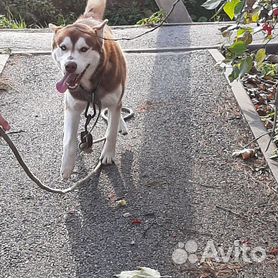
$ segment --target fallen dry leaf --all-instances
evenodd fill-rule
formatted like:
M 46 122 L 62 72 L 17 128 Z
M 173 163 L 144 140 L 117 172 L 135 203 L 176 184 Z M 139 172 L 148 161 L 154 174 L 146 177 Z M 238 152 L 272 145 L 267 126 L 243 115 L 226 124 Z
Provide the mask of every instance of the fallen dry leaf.
M 11 87 L 11 85 L 10 85 L 8 80 L 6 79 L 1 78 L 0 81 L 0 90 L 8 91 Z
M 133 225 L 139 225 L 143 222 L 141 220 L 137 219 L 133 219 L 132 222 Z
M 128 206 L 126 205 L 128 204 L 127 201 L 125 199 L 121 199 L 123 200 L 120 200 L 116 202 L 117 206 L 122 207 Z
M 131 217 L 131 213 L 127 212 L 128 213 L 124 213 L 123 216 L 124 217 L 126 218 Z
M 278 248 L 276 248 L 278 247 L 274 248 L 267 253 L 270 255 L 277 256 L 278 254 Z
M 256 156 L 256 150 L 254 149 L 242 149 L 244 150 L 239 150 L 235 151 L 232 155 L 233 157 L 237 157 L 241 156 L 243 160 L 250 160 L 248 159 L 252 158 Z
M 150 111 L 153 105 L 153 104 L 152 102 L 147 100 L 148 101 L 146 101 L 140 105 L 137 109 L 137 112 L 141 113 L 148 112 Z
M 234 274 L 238 274 L 242 269 L 242 266 L 238 264 L 234 264 L 230 263 L 230 264 L 211 262 L 213 261 L 207 261 L 203 263 L 202 263 L 199 268 L 200 272 L 200 278 L 227 278 L 234 277 Z
M 124 271 L 117 275 L 116 276 L 116 277 L 121 278 L 161 278 L 161 277 L 160 273 L 156 270 L 146 267 L 139 267 L 138 270 L 130 271 Z

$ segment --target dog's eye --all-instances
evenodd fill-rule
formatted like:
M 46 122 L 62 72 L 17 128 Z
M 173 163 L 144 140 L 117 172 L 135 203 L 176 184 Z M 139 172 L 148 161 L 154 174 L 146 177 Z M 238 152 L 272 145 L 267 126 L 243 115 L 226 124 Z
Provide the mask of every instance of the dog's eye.
M 64 45 L 61 45 L 60 47 L 62 51 L 66 51 L 67 49 L 68 48 Z
M 82 52 L 87 52 L 89 49 L 90 48 L 84 47 L 83 47 L 79 50 Z

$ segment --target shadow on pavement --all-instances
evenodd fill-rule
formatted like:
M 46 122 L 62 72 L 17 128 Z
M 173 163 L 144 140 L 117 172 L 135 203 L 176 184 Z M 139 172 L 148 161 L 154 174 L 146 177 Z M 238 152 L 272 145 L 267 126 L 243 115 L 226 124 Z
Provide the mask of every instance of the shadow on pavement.
M 97 178 L 92 180 L 90 185 L 85 188 L 81 188 L 79 192 L 80 204 L 80 212 L 68 214 L 66 223 L 76 263 L 76 270 L 78 278 L 93 277 L 109 277 L 124 270 L 135 269 L 139 266 L 146 266 L 159 269 L 164 275 L 173 273 L 172 254 L 180 239 L 186 240 L 185 235 L 191 235 L 191 196 L 194 190 L 187 182 L 191 175 L 191 158 L 187 155 L 190 148 L 190 116 L 193 112 L 191 106 L 187 104 L 186 96 L 188 88 L 186 80 L 190 78 L 190 55 L 159 54 L 157 55 L 135 55 L 127 57 L 132 85 L 128 86 L 125 104 L 136 110 L 136 118 L 129 123 L 130 133 L 127 138 L 119 139 L 117 147 L 121 149 L 121 162 L 109 167 L 105 167 Z M 128 201 L 128 205 L 125 209 L 112 207 L 114 201 L 123 197 Z M 139 226 L 131 224 L 133 219 L 138 219 L 142 222 Z M 123 213 L 129 213 L 131 217 L 124 217 Z

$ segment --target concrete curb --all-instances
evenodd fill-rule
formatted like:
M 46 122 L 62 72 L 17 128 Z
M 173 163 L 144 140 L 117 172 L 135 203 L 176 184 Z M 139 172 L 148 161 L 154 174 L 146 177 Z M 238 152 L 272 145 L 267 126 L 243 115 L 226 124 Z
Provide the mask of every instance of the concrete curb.
M 254 106 L 240 81 L 235 81 L 231 83 L 228 78 L 228 75 L 231 73 L 232 69 L 230 68 L 225 71 L 225 76 L 229 84 L 241 110 L 244 117 L 249 125 L 254 136 L 256 138 L 266 133 L 267 131 L 262 122 L 254 107 Z M 266 135 L 261 138 L 257 141 L 262 152 L 277 183 L 278 183 L 278 163 L 270 158 L 273 152 L 276 148 L 275 144 L 272 141 L 267 152 L 265 151 L 270 140 L 270 136 Z M 212 56 L 216 62 L 220 62 L 224 60 L 223 56 L 217 49 L 209 50 L 209 52 Z
M 184 26 L 188 26 L 193 25 L 191 26 L 208 25 L 229 25 L 237 23 L 234 21 L 216 21 L 214 22 L 203 22 L 177 23 L 164 23 L 162 27 Z M 7 28 L 5 29 L 0 29 L 1 32 L 14 32 L 19 33 L 23 32 L 28 33 L 51 33 L 50 29 L 48 28 L 43 28 L 37 29 L 33 28 L 19 29 L 11 29 Z M 113 26 L 110 26 L 113 30 L 122 29 L 145 28 L 149 28 L 148 26 L 140 25 L 117 25 Z
M 203 46 L 183 47 L 172 47 L 166 48 L 168 47 L 162 48 L 149 48 L 129 49 L 123 49 L 124 52 L 128 54 L 145 54 L 166 53 L 173 52 L 175 53 L 192 51 L 201 50 L 206 50 L 215 49 L 220 47 L 220 45 L 214 45 L 210 46 Z M 13 51 L 12 50 L 11 55 L 50 55 L 52 50 L 46 51 L 28 50 L 26 51 Z
M 0 76 L 2 72 L 3 71 L 6 64 L 8 60 L 10 55 L 8 54 L 0 54 Z

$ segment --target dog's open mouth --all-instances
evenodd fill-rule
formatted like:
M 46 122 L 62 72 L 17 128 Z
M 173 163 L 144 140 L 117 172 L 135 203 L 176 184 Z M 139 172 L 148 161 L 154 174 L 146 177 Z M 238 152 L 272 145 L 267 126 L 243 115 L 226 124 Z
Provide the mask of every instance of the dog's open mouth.
M 71 73 L 66 72 L 64 76 L 56 85 L 56 89 L 62 94 L 64 94 L 67 89 L 69 89 L 73 90 L 77 88 L 78 87 L 83 76 L 87 70 L 89 68 L 90 64 L 88 64 L 81 74 Z
M 81 74 L 70 73 L 66 73 L 62 79 L 56 85 L 57 90 L 62 94 L 68 89 L 74 89 L 78 87 L 79 86 Z

